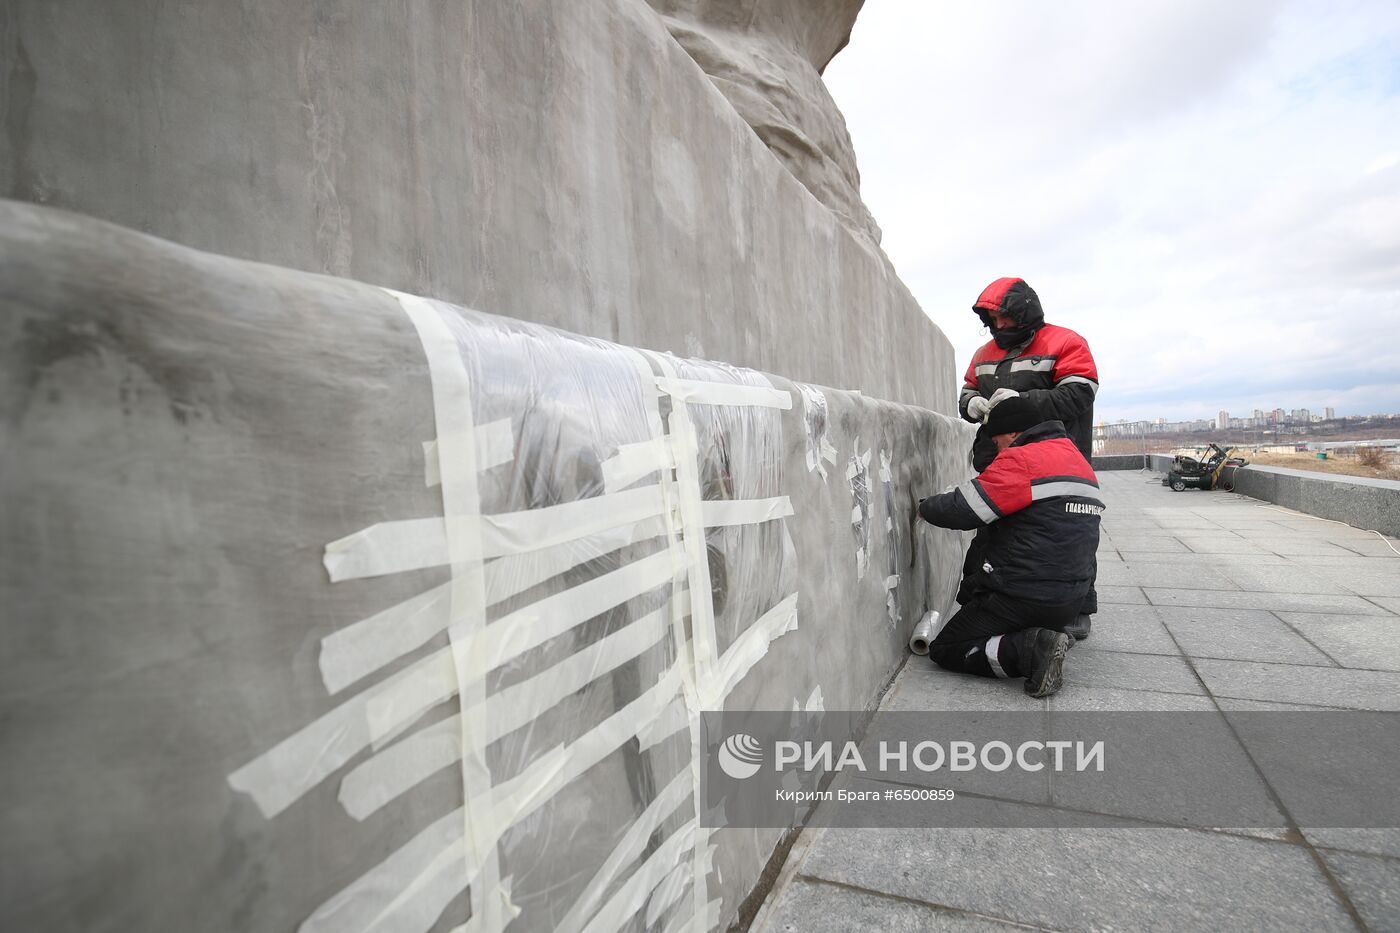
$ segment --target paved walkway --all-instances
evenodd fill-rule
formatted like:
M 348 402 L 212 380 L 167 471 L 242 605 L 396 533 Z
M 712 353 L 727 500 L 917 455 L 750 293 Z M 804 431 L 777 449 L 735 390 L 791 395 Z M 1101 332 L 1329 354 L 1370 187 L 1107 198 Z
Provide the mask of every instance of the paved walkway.
M 1400 558 L 1378 536 L 1223 492 L 1171 492 L 1152 473 L 1101 473 L 1107 503 L 1099 561 L 1100 610 L 1091 638 L 1070 652 L 1061 693 L 1040 702 L 1024 696 L 1019 685 L 944 673 L 922 658 L 911 658 L 886 697 L 882 708 L 915 710 L 1020 709 L 1039 702 L 1051 710 L 1227 710 L 1307 707 L 1400 710 Z M 802 833 L 753 929 L 757 931 L 930 930 L 1400 930 L 1400 830 L 1205 831 L 1167 828 L 1073 829 L 808 830 Z

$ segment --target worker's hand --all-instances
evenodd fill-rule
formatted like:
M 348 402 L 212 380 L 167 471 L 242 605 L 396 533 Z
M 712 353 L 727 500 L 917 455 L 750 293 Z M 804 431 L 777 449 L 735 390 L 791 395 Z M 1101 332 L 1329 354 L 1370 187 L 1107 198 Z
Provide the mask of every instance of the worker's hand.
M 1015 390 L 1008 388 L 998 388 L 992 395 L 988 401 L 988 411 L 1003 401 L 1010 398 L 1017 397 L 1020 393 Z
M 970 399 L 967 406 L 967 411 L 969 418 L 979 421 L 982 421 L 990 407 L 989 400 L 985 397 L 979 395 Z

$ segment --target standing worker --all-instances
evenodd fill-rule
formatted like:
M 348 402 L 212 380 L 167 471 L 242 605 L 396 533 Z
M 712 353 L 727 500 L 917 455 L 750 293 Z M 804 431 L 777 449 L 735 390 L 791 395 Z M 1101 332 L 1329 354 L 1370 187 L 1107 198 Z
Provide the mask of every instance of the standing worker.
M 983 420 L 1003 399 L 1019 396 L 1032 404 L 1043 421 L 1060 421 L 1068 437 L 1086 461 L 1092 459 L 1093 402 L 1098 389 L 1098 372 L 1086 341 L 1072 330 L 1047 323 L 1037 294 L 1023 279 L 1004 276 L 983 289 L 973 308 L 994 337 L 976 352 L 968 368 L 959 401 L 960 414 L 968 421 L 982 424 L 975 437 L 972 452 L 972 467 L 979 472 L 987 469 L 998 451 Z M 1077 618 L 1064 630 L 1080 641 L 1089 635 L 1092 615 L 1097 612 L 1097 599 L 1092 577 Z M 970 546 L 964 568 L 964 581 L 982 561 L 981 552 L 987 543 L 981 531 Z M 964 592 L 960 589 L 957 602 L 965 605 Z
M 1036 698 L 1052 695 L 1060 687 L 1065 654 L 1072 641 L 1065 629 L 1076 619 L 1094 575 L 1102 504 L 1095 474 L 1057 420 L 1043 421 L 1034 402 L 1015 396 L 993 406 L 983 427 L 998 453 L 986 470 L 956 489 L 921 501 L 917 512 L 926 521 L 940 527 L 977 531 L 983 543 L 980 564 L 964 574 L 959 597 L 960 607 L 929 646 L 929 658 L 945 669 L 988 677 L 1025 677 L 1024 691 Z

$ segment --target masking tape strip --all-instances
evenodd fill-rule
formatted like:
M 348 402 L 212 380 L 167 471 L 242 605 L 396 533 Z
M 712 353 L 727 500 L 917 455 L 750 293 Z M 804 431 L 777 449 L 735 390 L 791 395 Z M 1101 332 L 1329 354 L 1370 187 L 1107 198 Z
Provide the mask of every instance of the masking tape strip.
M 772 641 L 798 627 L 797 610 L 798 594 L 793 593 L 777 604 L 746 629 L 731 645 L 720 661 L 715 679 L 703 693 L 707 709 L 720 710 L 728 693 L 741 682 L 748 672 L 767 652 Z
M 692 794 L 692 782 L 688 770 L 682 770 L 653 799 L 638 818 L 632 823 L 602 865 L 595 873 L 563 918 L 556 924 L 556 933 L 579 930 L 586 918 L 592 914 L 604 895 L 624 868 L 635 860 L 644 850 L 651 836 Z
M 505 418 L 475 428 L 474 436 L 477 458 L 477 469 L 483 471 L 514 461 L 515 445 L 511 419 Z M 437 486 L 441 483 L 441 471 L 438 440 L 422 442 L 425 470 L 425 485 L 430 488 Z
M 692 866 L 682 863 L 675 866 L 656 887 L 647 903 L 643 929 L 656 930 L 660 918 L 681 896 L 693 878 Z
M 713 929 L 718 925 L 722 903 L 721 899 L 717 898 L 710 901 L 692 913 L 684 912 L 674 914 L 664 929 L 664 933 L 682 933 L 682 931 L 707 931 Z
M 322 639 L 319 665 L 327 691 L 333 694 L 419 647 L 450 627 L 450 583 L 446 583 L 342 629 Z M 665 534 L 665 523 L 658 517 L 534 551 L 502 557 L 485 564 L 486 606 L 495 605 L 551 578 L 618 549 Z
M 648 475 L 673 468 L 674 460 L 669 441 L 665 436 L 657 436 L 647 441 L 620 446 L 614 455 L 601 463 L 605 491 L 610 492 L 622 490 Z
M 689 667 L 685 698 L 691 744 L 690 762 L 693 781 L 696 818 L 700 818 L 701 763 L 704 759 L 704 741 L 700 714 L 718 662 L 711 579 L 709 573 L 701 498 L 699 442 L 683 393 L 672 392 L 670 427 L 676 462 L 676 496 L 683 534 L 683 542 L 689 563 L 689 588 L 691 596 L 690 638 L 686 639 L 683 625 L 677 625 L 677 645 Z M 699 917 L 705 909 L 708 895 L 707 867 L 700 854 L 708 843 L 709 829 L 700 828 L 691 861 L 693 878 L 691 913 Z M 660 354 L 646 353 L 664 377 L 656 381 L 662 391 L 682 389 L 672 359 Z M 694 391 L 705 392 L 708 399 L 717 399 L 722 383 L 686 383 Z M 724 397 L 730 402 L 755 393 L 742 391 L 753 387 L 732 387 Z M 790 408 L 790 395 L 779 393 Z
M 656 383 L 660 390 L 678 400 L 686 403 L 774 408 L 789 411 L 792 406 L 791 393 L 773 388 L 740 384 L 681 379 L 669 374 L 663 377 L 658 377 Z
M 654 889 L 694 846 L 697 833 L 697 823 L 693 818 L 665 840 L 638 868 L 603 906 L 584 929 L 582 933 L 612 933 L 620 928 L 642 908 Z
M 683 864 L 677 866 L 655 889 L 648 903 L 644 923 L 644 929 L 651 930 L 658 929 L 660 919 L 680 898 L 692 881 L 691 867 Z M 697 852 L 703 860 L 706 873 L 712 868 L 717 845 L 711 844 L 704 847 L 703 852 Z
M 663 551 L 513 612 L 472 634 L 460 637 L 461 649 L 477 660 L 483 681 L 486 673 L 588 620 L 671 581 L 673 569 L 669 553 Z M 391 690 L 378 693 L 367 703 L 366 712 L 371 740 L 381 740 L 401 724 L 414 719 L 451 696 L 459 684 L 430 675 L 398 680 Z
M 500 896 L 510 908 L 506 915 L 512 919 L 520 914 L 520 908 L 516 907 L 511 899 L 512 889 L 512 878 L 507 878 L 502 880 Z M 465 923 L 453 928 L 449 933 L 481 933 L 480 914 L 475 914 Z
M 618 748 L 669 704 L 680 687 L 680 677 L 673 668 L 651 689 L 568 746 L 558 746 L 536 760 L 520 775 L 469 798 L 467 807 L 458 808 L 437 821 L 320 907 L 302 927 L 302 933 L 329 933 L 334 930 L 362 933 L 373 918 L 383 918 L 405 878 L 416 879 L 431 873 L 448 851 L 462 851 L 465 811 L 482 817 L 475 824 L 479 842 L 476 852 L 485 852 L 488 841 L 491 847 L 510 826 L 534 812 L 562 788 Z M 474 864 L 469 855 L 451 879 L 444 905 L 479 877 L 480 865 Z
M 472 387 L 455 334 L 433 305 L 424 299 L 401 293 L 393 293 L 420 337 L 429 370 L 439 454 L 443 516 L 452 576 L 449 641 L 460 686 L 462 737 L 461 776 L 464 804 L 462 842 L 468 864 L 479 865 L 484 890 L 496 892 L 500 879 L 495 837 L 488 840 L 477 830 L 487 814 L 476 807 L 472 794 L 474 788 L 491 787 L 492 779 L 478 725 L 467 711 L 484 698 L 486 672 L 479 658 L 461 649 L 461 637 L 473 635 L 485 625 L 484 573 L 482 563 L 485 528 L 481 522 L 476 442 L 474 436 Z M 473 907 L 480 910 L 484 933 L 497 933 L 505 927 L 501 903 L 492 895 Z M 489 524 L 508 540 L 514 528 Z
M 678 732 L 688 728 L 690 724 L 690 714 L 684 705 L 672 705 L 646 729 L 638 734 L 639 751 L 643 751 L 663 742 Z
M 406 681 L 422 676 L 431 676 L 435 667 L 450 658 L 445 652 L 426 658 L 343 702 L 231 774 L 227 780 L 234 790 L 248 794 L 267 818 L 274 817 L 371 744 L 367 706 L 374 697 L 399 688 Z
M 482 817 L 472 825 L 477 833 L 477 852 L 494 851 L 495 844 L 511 826 L 531 815 L 559 791 L 616 750 L 671 701 L 680 687 L 679 674 L 673 669 L 643 695 L 567 746 L 558 746 L 533 762 L 519 775 L 470 799 L 465 810 Z M 436 851 L 427 851 L 416 836 L 405 848 L 413 848 L 410 856 L 401 859 L 402 848 L 331 900 L 364 905 L 367 910 L 405 877 L 418 878 L 431 871 L 444 852 L 461 849 L 463 807 L 448 815 L 457 817 L 449 825 L 456 830 L 456 839 L 437 834 L 431 840 L 440 843 Z M 461 871 L 446 878 L 439 893 L 444 906 L 469 886 L 483 892 L 488 903 L 496 882 L 488 882 L 481 865 L 473 861 L 469 850 Z M 315 927 L 313 933 L 330 932 L 334 926 Z M 380 908 L 369 914 L 376 917 L 384 913 Z M 363 927 L 356 926 L 351 933 L 361 933 Z
M 459 807 L 433 822 L 402 847 L 361 877 L 318 907 L 299 927 L 299 933 L 363 933 L 394 901 L 403 886 L 403 879 L 418 877 L 432 868 L 441 853 L 455 851 L 461 855 L 460 842 L 463 830 L 463 808 Z
M 659 488 L 650 486 L 548 507 L 493 515 L 458 514 L 451 518 L 410 519 L 378 523 L 326 545 L 323 561 L 333 583 L 450 564 L 449 542 L 460 535 L 470 542 L 461 559 L 471 561 L 538 550 L 661 515 L 665 506 Z
M 669 618 L 666 610 L 654 611 L 525 681 L 514 684 L 487 698 L 480 717 L 486 730 L 484 741 L 488 745 L 531 721 L 588 684 L 649 650 L 668 634 Z M 341 781 L 340 801 L 351 816 L 359 821 L 438 771 L 456 761 L 461 752 L 459 724 L 453 716 L 418 731 L 356 767 Z
M 673 393 L 670 426 L 676 465 L 677 495 L 685 549 L 689 564 L 689 589 L 692 595 L 692 631 L 691 642 L 697 686 L 705 683 L 717 659 L 711 580 L 709 576 L 699 475 L 699 449 L 695 429 L 686 407 L 684 394 Z M 657 378 L 656 383 L 662 389 L 689 381 L 678 379 L 672 362 L 663 355 L 648 353 L 665 375 Z M 693 383 L 702 386 L 721 384 Z
M 437 915 L 480 873 L 480 866 L 470 860 L 468 847 L 464 846 L 464 832 L 471 824 L 480 832 L 496 829 L 493 822 L 468 824 L 469 814 L 492 815 L 492 807 L 504 799 L 526 797 L 564 767 L 564 746 L 556 746 L 533 763 L 530 770 L 505 784 L 492 788 L 434 822 L 412 840 L 326 902 L 300 928 L 300 933 L 358 933 L 414 930 L 430 904 L 421 903 L 424 899 L 436 905 Z M 501 912 L 503 906 L 500 900 L 483 898 L 483 904 Z M 408 890 L 418 894 L 417 902 L 410 902 L 401 896 Z M 499 834 L 489 836 L 493 847 Z M 483 908 L 483 921 L 489 915 Z
M 770 498 L 747 500 L 702 500 L 701 513 L 704 526 L 708 528 L 761 523 L 794 515 L 789 496 L 779 496 Z

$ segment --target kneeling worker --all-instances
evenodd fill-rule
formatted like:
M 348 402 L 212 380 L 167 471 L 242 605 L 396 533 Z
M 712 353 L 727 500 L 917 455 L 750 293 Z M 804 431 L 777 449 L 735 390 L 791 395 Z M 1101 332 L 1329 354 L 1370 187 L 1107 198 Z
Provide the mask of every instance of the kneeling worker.
M 917 511 L 925 520 L 937 526 L 962 530 L 988 528 L 982 565 L 966 577 L 961 591 L 965 601 L 932 642 L 928 656 L 945 669 L 991 677 L 1025 677 L 1024 690 L 1033 697 L 1049 696 L 1060 688 L 1063 660 L 1073 638 L 1063 633 L 1066 625 L 1074 623 L 1094 577 L 1102 502 L 1095 474 L 1059 421 L 1043 421 L 1037 407 L 1024 398 L 1010 397 L 987 413 L 986 429 L 999 451 L 988 467 L 975 478 L 949 492 L 922 500 Z

